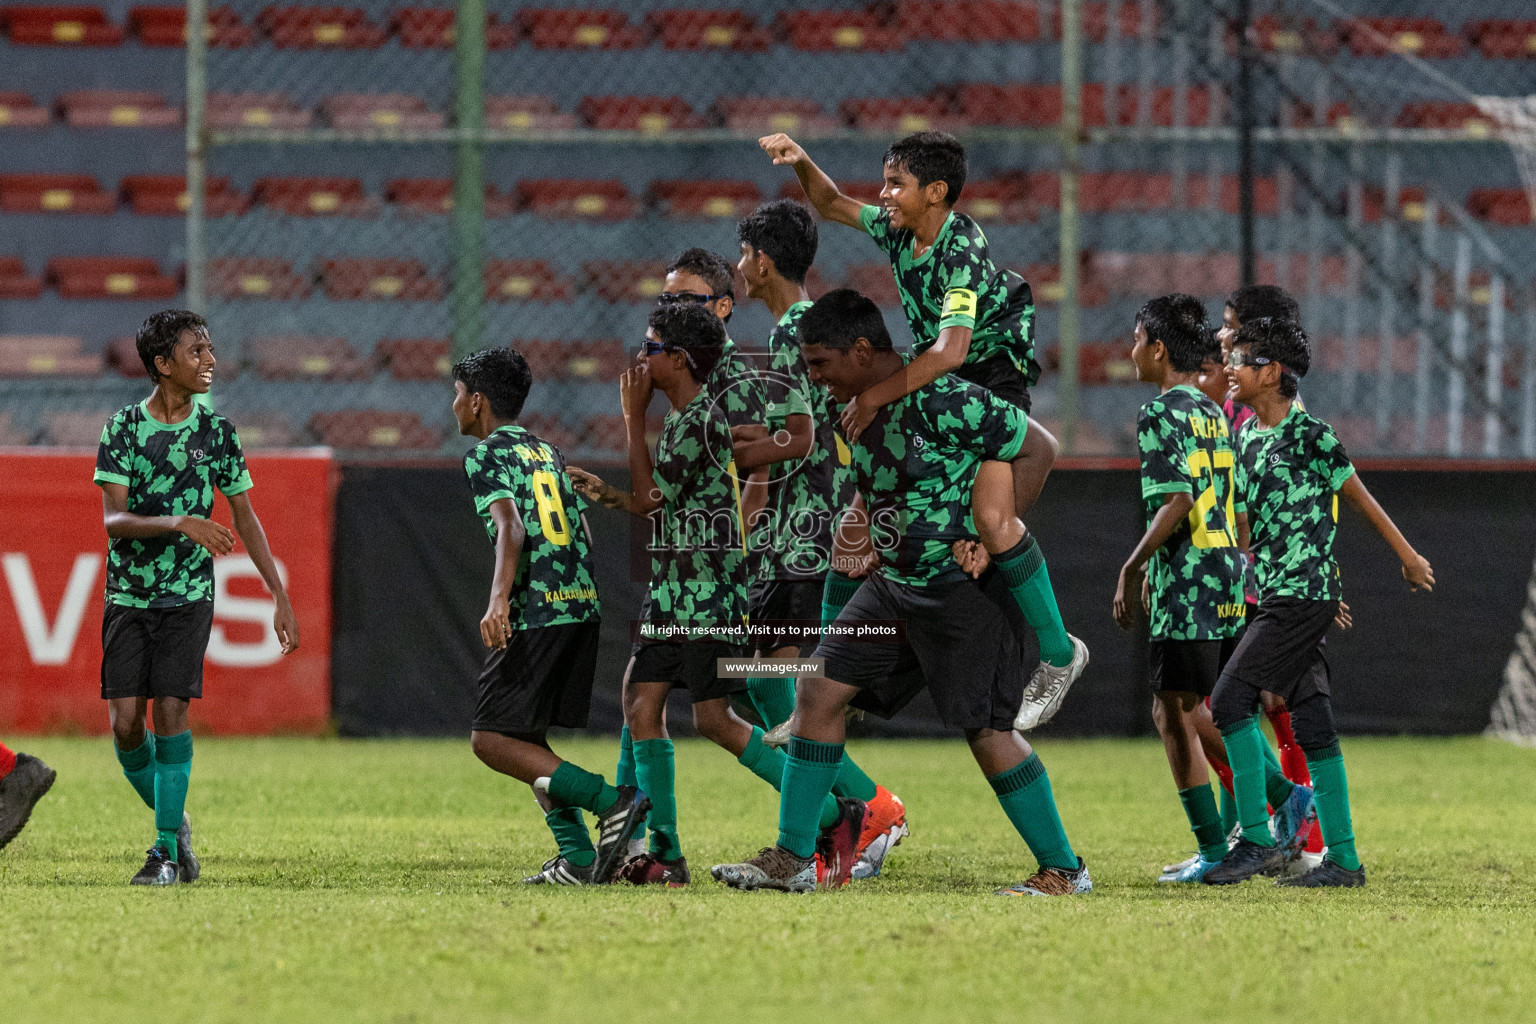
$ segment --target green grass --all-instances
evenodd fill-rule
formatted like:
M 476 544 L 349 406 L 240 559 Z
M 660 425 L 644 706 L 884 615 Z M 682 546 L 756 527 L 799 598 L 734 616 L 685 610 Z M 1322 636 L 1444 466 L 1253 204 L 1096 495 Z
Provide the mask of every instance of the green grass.
M 205 872 L 197 885 L 155 892 L 125 886 L 153 836 L 150 816 L 119 774 L 106 739 L 25 741 L 61 773 L 27 830 L 0 855 L 0 1018 L 17 1021 L 485 1020 L 636 1021 L 737 1020 L 1366 1021 L 1530 1019 L 1536 990 L 1536 754 L 1478 740 L 1347 740 L 1357 834 L 1371 883 L 1365 891 L 1284 892 L 1257 881 L 1232 889 L 1157 887 L 1154 871 L 1192 846 L 1159 745 L 1141 741 L 1049 741 L 1041 746 L 1070 835 L 1094 872 L 1095 893 L 1079 899 L 1025 900 L 993 897 L 993 888 L 1029 874 L 1033 864 L 959 742 L 860 742 L 851 749 L 863 765 L 906 799 L 913 831 L 880 878 L 833 894 L 738 894 L 708 880 L 709 864 L 752 854 L 775 835 L 776 797 L 725 754 L 696 741 L 678 744 L 681 829 L 696 881 L 688 891 L 523 888 L 517 881 L 545 858 L 551 841 L 528 791 L 480 766 L 464 742 L 199 741 L 189 798 Z M 611 773 L 616 743 L 581 739 L 561 746 L 576 761 Z

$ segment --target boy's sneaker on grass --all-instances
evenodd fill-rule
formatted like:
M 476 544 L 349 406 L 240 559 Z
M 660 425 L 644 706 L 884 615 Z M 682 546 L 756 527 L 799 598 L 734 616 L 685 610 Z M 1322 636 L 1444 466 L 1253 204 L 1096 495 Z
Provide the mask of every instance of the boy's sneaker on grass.
M 182 823 L 177 832 L 178 857 L 177 862 L 179 882 L 186 883 L 196 881 L 200 875 L 200 864 L 194 852 L 192 844 L 190 817 L 184 812 Z
M 1052 867 L 1042 867 L 1032 876 L 1023 882 L 996 891 L 996 895 L 1013 896 L 1059 896 L 1085 894 L 1092 891 L 1092 883 L 1085 862 L 1079 856 L 1077 869 L 1073 871 Z
M 1178 873 L 1189 868 L 1201 859 L 1201 853 L 1197 852 L 1183 861 L 1177 863 L 1165 865 L 1161 868 L 1159 881 L 1163 880 L 1161 876 L 1165 876 Z
M 651 806 L 651 802 L 646 794 L 631 786 L 618 787 L 619 799 L 597 822 L 599 836 L 596 850 L 597 856 L 593 866 L 592 883 L 601 885 L 610 882 L 630 841 L 643 824 Z
M 686 859 L 682 857 L 670 861 L 661 859 L 648 851 L 626 861 L 615 876 L 615 880 L 623 880 L 635 885 L 663 885 L 670 888 L 682 888 L 690 884 L 691 878 Z
M 1325 852 L 1312 852 L 1303 850 L 1278 873 L 1278 878 L 1290 878 L 1302 875 L 1314 869 L 1324 860 Z
M 17 753 L 15 766 L 0 782 L 0 849 L 8 844 L 25 826 L 36 803 L 48 792 L 55 780 L 57 773 L 38 758 L 22 753 Z
M 1262 873 L 1281 871 L 1292 853 L 1279 846 L 1265 847 L 1243 837 L 1221 862 L 1202 877 L 1204 884 L 1215 885 L 1237 884 Z
M 731 887 L 749 891 L 763 889 L 802 893 L 815 891 L 817 884 L 817 857 L 801 858 L 777 845 L 764 848 L 751 860 L 740 863 L 715 865 L 711 870 L 712 877 Z
M 859 838 L 856 862 L 851 871 L 851 878 L 862 879 L 877 876 L 882 869 L 885 858 L 909 833 L 902 801 L 882 786 L 877 785 L 875 798 L 868 803 L 868 815 Z
M 546 861 L 539 872 L 521 880 L 526 885 L 561 885 L 568 886 L 589 885 L 592 881 L 592 865 L 582 866 L 575 865 L 562 856 L 557 856 Z
M 1291 851 L 1300 851 L 1305 845 L 1311 822 L 1315 821 L 1314 793 L 1311 787 L 1295 785 L 1287 799 L 1275 808 L 1272 816 L 1276 845 Z
M 851 798 L 838 798 L 839 817 L 819 833 L 816 846 L 817 880 L 823 889 L 837 889 L 847 884 L 858 858 L 858 844 L 869 816 L 868 806 L 862 801 Z
M 1022 732 L 1030 730 L 1051 720 L 1060 709 L 1067 693 L 1089 663 L 1089 650 L 1083 642 L 1069 634 L 1073 647 L 1073 657 L 1068 666 L 1058 667 L 1041 660 L 1025 689 L 1022 703 L 1014 724 L 1015 729 Z
M 1195 857 L 1179 865 L 1170 866 L 1156 879 L 1160 883 L 1196 883 L 1202 881 L 1205 875 L 1222 862 L 1207 860 L 1197 853 Z
M 178 866 L 170 857 L 168 851 L 157 844 L 148 850 L 146 863 L 130 881 L 130 885 L 149 886 L 170 886 L 178 883 Z
M 1323 859 L 1317 866 L 1301 875 L 1280 878 L 1275 881 L 1276 886 L 1309 888 L 1330 887 L 1363 887 L 1367 884 L 1363 867 L 1352 871 L 1330 860 Z

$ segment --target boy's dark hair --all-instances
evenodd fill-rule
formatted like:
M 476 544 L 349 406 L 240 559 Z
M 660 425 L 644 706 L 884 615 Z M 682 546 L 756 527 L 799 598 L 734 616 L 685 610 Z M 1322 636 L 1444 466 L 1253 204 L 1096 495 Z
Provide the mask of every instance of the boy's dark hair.
M 803 283 L 816 255 L 818 240 L 816 223 L 807 209 L 794 200 L 784 199 L 761 205 L 737 225 L 739 241 L 770 257 L 779 273 L 787 280 L 797 284 Z
M 161 376 L 155 365 L 155 359 L 160 356 L 172 361 L 174 349 L 182 334 L 188 330 L 207 335 L 208 327 L 206 320 L 190 310 L 170 309 L 151 314 L 141 325 L 136 334 L 136 346 L 138 354 L 152 382 L 158 382 Z
M 1278 389 L 1283 398 L 1293 398 L 1297 396 L 1299 378 L 1306 375 L 1310 366 L 1310 347 L 1306 333 L 1295 320 L 1276 317 L 1261 317 L 1252 321 L 1244 321 L 1233 340 L 1233 346 L 1247 346 L 1251 355 L 1269 359 L 1279 364 L 1282 372 Z
M 1211 335 L 1208 326 L 1204 306 L 1195 298 L 1186 294 L 1176 293 L 1152 299 L 1142 306 L 1136 315 L 1136 323 L 1145 328 L 1148 344 L 1161 341 L 1167 350 L 1170 363 L 1174 370 L 1185 373 L 1198 371 L 1210 353 Z
M 879 308 L 873 301 L 853 289 L 844 288 L 831 291 L 815 302 L 803 315 L 798 328 L 800 344 L 817 345 L 842 350 L 851 349 L 859 337 L 865 338 L 875 350 L 890 350 L 893 345 Z
M 702 248 L 696 247 L 685 250 L 665 269 L 668 274 L 677 271 L 694 274 L 704 280 L 716 298 L 727 296 L 734 298 L 734 268 L 731 262 L 720 255 Z
M 1259 318 L 1275 318 L 1300 322 L 1300 309 L 1296 300 L 1286 290 L 1274 285 L 1247 285 L 1239 288 L 1230 294 L 1226 304 L 1231 306 L 1240 325 Z
M 946 133 L 934 131 L 924 131 L 907 136 L 891 146 L 884 156 L 883 165 L 905 169 L 916 178 L 920 187 L 924 187 L 936 181 L 943 181 L 947 187 L 945 202 L 952 207 L 958 200 L 967 176 L 967 162 L 964 147 L 956 138 Z
M 666 350 L 685 350 L 691 375 L 698 383 L 703 383 L 715 367 L 721 357 L 727 336 L 723 322 L 713 312 L 702 305 L 690 303 L 653 308 L 649 316 L 648 325 Z
M 499 419 L 512 420 L 520 415 L 531 387 L 532 375 L 526 359 L 513 348 L 495 347 L 477 351 L 463 358 L 452 367 L 453 380 L 463 383 L 467 392 L 483 394 L 489 401 L 492 413 Z

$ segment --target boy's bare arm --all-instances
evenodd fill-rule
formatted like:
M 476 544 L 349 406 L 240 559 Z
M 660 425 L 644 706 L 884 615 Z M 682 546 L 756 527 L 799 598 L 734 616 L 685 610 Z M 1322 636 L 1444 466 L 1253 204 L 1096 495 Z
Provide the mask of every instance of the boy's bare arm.
M 1165 495 L 1163 506 L 1159 508 L 1148 528 L 1120 571 L 1112 609 L 1114 619 L 1121 629 L 1129 629 L 1135 620 L 1135 608 L 1132 602 L 1132 590 L 1140 592 L 1140 587 L 1133 587 L 1133 582 L 1142 575 L 1146 564 L 1153 556 L 1173 535 L 1187 518 L 1194 505 L 1193 495 L 1187 492 L 1176 492 Z
M 786 134 L 778 133 L 759 138 L 759 146 L 772 157 L 774 165 L 787 165 L 793 168 L 807 197 L 823 219 L 862 229 L 860 214 L 863 203 L 841 193 L 834 182 L 811 160 L 802 147 Z
M 787 416 L 783 430 L 770 435 L 765 431 L 756 438 L 738 436 L 733 445 L 733 455 L 739 472 L 749 472 L 758 468 L 807 457 L 812 449 L 814 433 L 810 416 L 803 414 Z
M 950 326 L 943 329 L 935 343 L 914 358 L 899 371 L 863 392 L 845 407 L 841 415 L 841 423 L 850 443 L 854 443 L 871 422 L 879 409 L 898 401 L 957 369 L 965 362 L 973 332 L 970 327 Z
M 516 575 L 527 530 L 510 499 L 502 498 L 491 503 L 488 511 L 497 531 L 495 564 L 487 610 L 480 623 L 481 640 L 487 648 L 496 649 L 504 648 L 510 637 L 510 620 L 509 598 Z
M 1390 545 L 1402 564 L 1402 573 L 1413 591 L 1432 591 L 1435 580 L 1432 567 L 1407 541 L 1386 513 L 1361 481 L 1357 473 L 1351 475 L 1344 483 L 1339 492 L 1362 514 Z
M 235 536 L 229 529 L 211 520 L 195 516 L 146 516 L 128 511 L 128 487 L 118 483 L 102 483 L 104 528 L 109 538 L 138 539 L 160 536 L 170 533 L 181 533 L 215 555 L 226 555 L 234 549 Z
M 299 647 L 299 637 L 297 621 L 269 545 L 264 529 L 251 504 L 249 491 L 227 497 L 231 508 L 234 527 L 275 602 L 274 627 L 285 655 Z

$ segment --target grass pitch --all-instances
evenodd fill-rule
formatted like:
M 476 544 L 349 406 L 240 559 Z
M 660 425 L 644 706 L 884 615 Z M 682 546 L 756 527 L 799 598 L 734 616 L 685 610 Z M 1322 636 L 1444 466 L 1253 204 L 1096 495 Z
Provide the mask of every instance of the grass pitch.
M 1279 891 L 1259 880 L 1231 889 L 1156 886 L 1155 871 L 1193 846 L 1158 744 L 1146 741 L 1046 741 L 1041 747 L 1072 840 L 1093 871 L 1095 893 L 1080 899 L 1028 900 L 993 897 L 992 889 L 1030 874 L 1032 863 L 960 742 L 855 742 L 856 759 L 906 800 L 913 831 L 880 878 L 837 892 L 800 896 L 730 891 L 708 879 L 709 864 L 750 855 L 775 836 L 776 796 L 724 753 L 699 741 L 678 743 L 680 828 L 696 881 L 689 891 L 524 888 L 517 881 L 546 858 L 552 844 L 528 791 L 480 766 L 464 742 L 198 741 L 190 801 L 204 874 L 196 885 L 155 892 L 126 886 L 153 835 L 151 817 L 119 774 L 106 739 L 24 741 L 61 774 L 27 829 L 0 857 L 0 1017 L 17 1021 L 575 1021 L 800 1020 L 1295 1021 L 1530 1020 L 1536 991 L 1536 753 L 1482 740 L 1346 740 L 1356 824 L 1370 887 L 1336 892 Z M 617 743 L 582 739 L 558 744 L 567 757 L 611 773 Z

